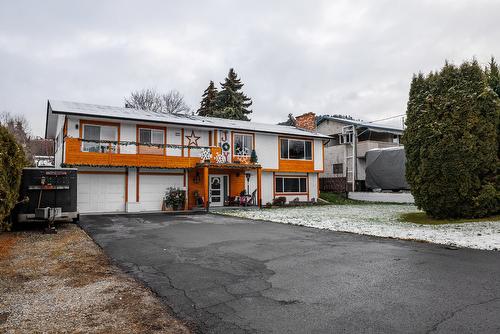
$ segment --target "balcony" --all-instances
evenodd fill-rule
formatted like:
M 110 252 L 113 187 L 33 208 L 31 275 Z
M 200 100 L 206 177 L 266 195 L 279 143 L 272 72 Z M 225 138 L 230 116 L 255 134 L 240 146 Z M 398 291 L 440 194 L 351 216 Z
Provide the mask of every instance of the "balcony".
M 365 141 L 361 141 L 357 143 L 357 157 L 360 158 L 364 158 L 365 155 L 367 151 L 372 149 L 381 148 L 395 147 L 400 146 L 400 144 L 391 142 L 375 141 L 371 140 L 367 140 Z
M 139 145 L 134 142 L 128 142 L 90 141 L 67 137 L 65 141 L 64 163 L 67 165 L 82 166 L 99 166 L 134 167 L 165 168 L 193 168 L 203 162 L 199 156 L 202 148 L 178 145 L 155 145 L 157 146 Z M 217 163 L 215 157 L 221 154 L 222 150 L 220 147 L 204 147 L 210 150 L 212 156 L 209 163 Z M 173 155 L 170 151 L 177 151 Z M 225 163 L 218 163 L 222 166 Z

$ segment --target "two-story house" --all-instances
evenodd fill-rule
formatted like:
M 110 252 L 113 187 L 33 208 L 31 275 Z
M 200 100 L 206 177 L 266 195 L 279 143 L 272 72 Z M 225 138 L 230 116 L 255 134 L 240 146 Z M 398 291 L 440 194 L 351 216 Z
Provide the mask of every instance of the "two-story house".
M 366 152 L 372 149 L 377 149 L 400 146 L 400 139 L 403 133 L 401 128 L 382 126 L 370 123 L 330 116 L 320 116 L 317 122 L 317 131 L 323 134 L 331 136 L 331 140 L 327 144 L 325 148 L 324 159 L 325 170 L 320 177 L 346 177 L 348 184 L 348 190 L 353 191 L 353 178 L 356 190 L 361 190 L 365 188 L 366 168 Z
M 163 198 L 168 188 L 175 187 L 187 190 L 187 209 L 201 203 L 205 206 L 224 206 L 230 197 L 237 196 L 243 191 L 255 195 L 256 205 L 262 205 L 284 195 L 288 201 L 298 198 L 304 201 L 319 197 L 319 173 L 323 172 L 323 148 L 329 137 L 314 131 L 295 127 L 188 115 L 156 113 L 142 110 L 80 103 L 48 100 L 45 138 L 55 140 L 55 167 L 76 167 L 78 171 L 78 189 L 77 198 L 78 208 L 81 213 L 96 212 L 132 212 L 161 210 Z M 252 150 L 256 152 L 257 160 L 251 158 Z

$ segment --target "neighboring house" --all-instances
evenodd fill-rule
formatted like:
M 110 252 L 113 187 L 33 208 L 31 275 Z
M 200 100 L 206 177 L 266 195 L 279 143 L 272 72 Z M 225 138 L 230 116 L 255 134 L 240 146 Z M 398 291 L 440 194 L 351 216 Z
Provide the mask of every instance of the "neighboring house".
M 325 171 L 319 177 L 346 177 L 348 184 L 348 190 L 353 190 L 353 186 L 352 179 L 356 180 L 356 190 L 361 190 L 365 189 L 365 172 L 366 164 L 365 155 L 368 150 L 373 149 L 400 146 L 400 139 L 404 130 L 399 128 L 382 126 L 364 122 L 336 117 L 328 116 L 320 116 L 317 122 L 317 131 L 321 133 L 332 137 L 325 147 L 324 158 Z M 357 159 L 351 159 L 355 155 Z
M 319 173 L 323 172 L 323 145 L 330 137 L 315 132 L 314 114 L 296 118 L 310 131 L 295 127 L 177 114 L 164 114 L 126 108 L 48 100 L 45 138 L 55 139 L 55 167 L 78 167 L 78 207 L 80 212 L 112 212 L 121 211 L 132 212 L 160 210 L 167 187 L 184 188 L 188 195 L 187 207 L 191 208 L 202 200 L 205 206 L 209 200 L 211 206 L 224 206 L 229 197 L 238 196 L 243 191 L 255 195 L 256 204 L 261 205 L 271 201 L 276 197 L 285 196 L 288 201 L 298 198 L 302 201 L 317 199 Z M 256 152 L 259 161 L 253 164 L 250 160 L 252 149 Z

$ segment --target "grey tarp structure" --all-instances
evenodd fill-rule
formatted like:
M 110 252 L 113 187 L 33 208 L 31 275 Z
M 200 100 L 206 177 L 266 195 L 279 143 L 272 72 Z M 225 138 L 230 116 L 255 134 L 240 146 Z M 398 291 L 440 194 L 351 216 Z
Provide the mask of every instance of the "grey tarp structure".
M 409 186 L 405 178 L 405 165 L 406 161 L 405 152 L 403 147 L 391 147 L 393 148 L 373 149 L 366 152 L 366 187 L 370 189 L 395 190 L 409 189 Z

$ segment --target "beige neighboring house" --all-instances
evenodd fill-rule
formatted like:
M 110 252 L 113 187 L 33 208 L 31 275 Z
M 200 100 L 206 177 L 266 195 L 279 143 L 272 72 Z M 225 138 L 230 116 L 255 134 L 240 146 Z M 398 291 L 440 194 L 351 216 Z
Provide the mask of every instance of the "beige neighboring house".
M 381 126 L 360 121 L 353 120 L 330 116 L 322 116 L 318 119 L 317 132 L 334 137 L 325 145 L 324 160 L 324 173 L 320 173 L 320 178 L 337 177 L 347 177 L 348 189 L 353 192 L 352 179 L 356 180 L 356 190 L 364 190 L 366 161 L 364 156 L 368 150 L 374 149 L 401 146 L 400 141 L 403 131 L 401 128 Z M 353 162 L 352 156 L 357 156 Z

